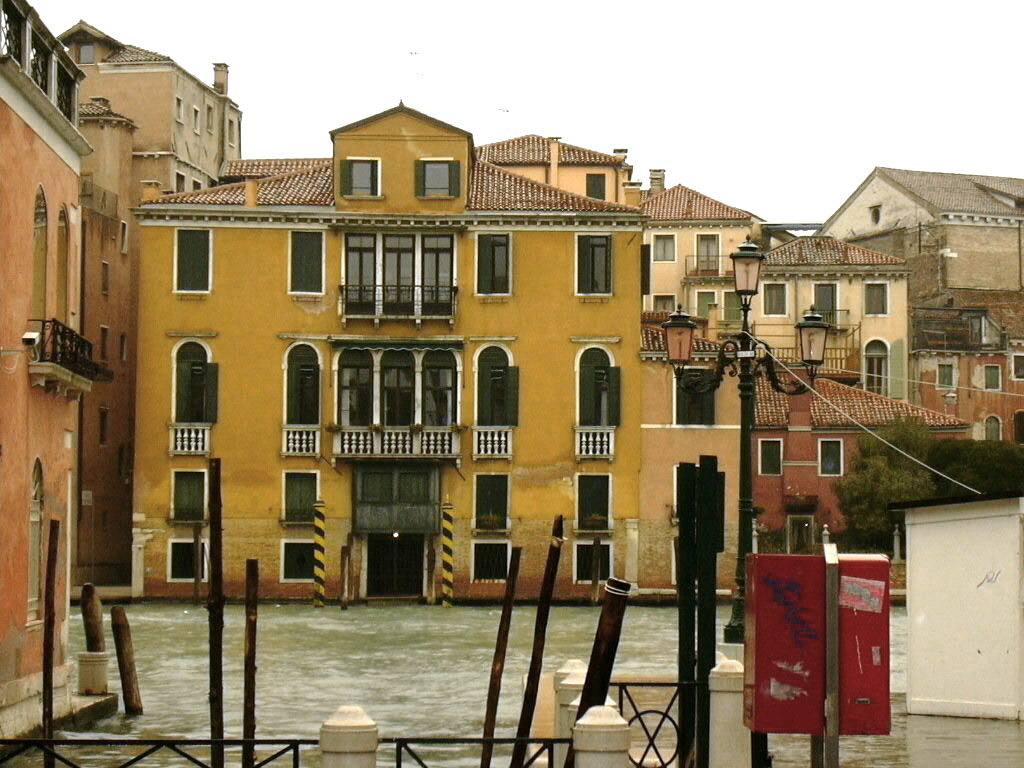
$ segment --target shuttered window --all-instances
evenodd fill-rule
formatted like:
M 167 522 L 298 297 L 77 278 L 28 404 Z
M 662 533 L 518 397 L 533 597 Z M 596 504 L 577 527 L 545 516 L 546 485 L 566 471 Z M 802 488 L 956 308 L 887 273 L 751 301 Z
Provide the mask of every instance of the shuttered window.
M 498 475 L 478 474 L 476 478 L 475 519 L 475 527 L 479 529 L 496 530 L 506 529 L 508 525 L 508 475 L 502 474 Z
M 699 393 L 687 392 L 681 384 L 677 386 L 676 407 L 676 424 L 683 425 L 713 425 L 715 421 L 715 390 Z M 693 383 L 701 382 L 714 375 L 710 372 L 705 370 L 685 370 L 683 380 Z
M 764 475 L 782 475 L 782 441 L 775 439 L 764 439 L 759 441 L 759 474 Z
M 619 425 L 620 407 L 620 368 L 610 366 L 608 356 L 603 350 L 592 348 L 584 352 L 580 360 L 579 403 L 580 426 L 615 426 Z
M 290 279 L 289 291 L 293 293 L 312 293 L 319 294 L 323 293 L 323 235 L 319 232 L 291 232 Z
M 869 283 L 865 285 L 865 306 L 864 311 L 866 315 L 886 315 L 888 311 L 887 291 L 888 285 L 884 283 Z
M 769 315 L 781 316 L 787 314 L 786 307 L 786 283 L 764 283 L 763 288 L 764 301 L 763 308 L 763 315 Z
M 379 195 L 378 182 L 378 160 L 353 159 L 344 161 L 341 165 L 342 175 L 342 194 L 348 196 L 375 196 Z
M 174 520 L 191 521 L 200 521 L 205 519 L 205 485 L 206 473 L 201 471 L 175 471 L 173 475 L 173 516 Z
M 602 200 L 606 200 L 606 178 L 605 174 L 586 174 L 586 191 L 587 197 L 594 199 Z
M 984 388 L 987 390 L 999 390 L 1001 387 L 1001 367 L 998 365 L 984 365 Z
M 314 515 L 313 505 L 317 497 L 317 474 L 310 472 L 287 472 L 284 477 L 285 481 L 285 520 L 289 522 L 312 522 Z
M 509 235 L 479 235 L 477 242 L 478 251 L 477 266 L 477 294 L 506 294 L 510 293 L 509 266 Z
M 500 347 L 488 347 L 480 353 L 478 360 L 477 385 L 477 424 L 484 426 L 516 426 L 518 422 L 518 410 L 519 368 L 508 365 L 508 357 Z
M 206 350 L 197 342 L 187 342 L 178 349 L 176 357 L 175 410 L 175 418 L 177 423 L 215 423 L 217 419 L 218 364 L 207 362 Z
M 609 526 L 610 475 L 579 475 L 577 479 L 577 523 L 579 528 L 593 530 L 607 530 Z
M 211 290 L 210 251 L 210 230 L 188 230 L 182 229 L 177 231 L 176 272 L 176 280 L 175 289 L 180 292 L 207 292 Z
M 319 361 L 316 351 L 308 344 L 298 344 L 289 351 L 287 362 L 286 418 L 288 424 L 295 425 L 319 424 L 320 372 Z
M 578 239 L 577 270 L 577 294 L 610 294 L 612 290 L 611 240 L 610 236 L 598 236 L 580 235 Z
M 576 556 L 575 581 L 580 582 L 588 582 L 592 580 L 592 574 L 594 551 L 594 543 L 577 543 L 575 551 Z M 597 544 L 600 559 L 598 573 L 599 580 L 604 581 L 611 576 L 611 544 L 601 542 Z
M 420 197 L 456 197 L 460 195 L 460 162 L 453 160 L 421 160 L 416 162 L 415 172 L 416 194 Z
M 509 546 L 507 542 L 474 542 L 473 549 L 473 580 L 504 580 L 507 576 Z

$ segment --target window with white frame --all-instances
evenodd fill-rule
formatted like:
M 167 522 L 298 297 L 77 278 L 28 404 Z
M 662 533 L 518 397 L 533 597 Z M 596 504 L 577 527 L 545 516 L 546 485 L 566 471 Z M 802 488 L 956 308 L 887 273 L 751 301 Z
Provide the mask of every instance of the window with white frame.
M 477 581 L 503 581 L 507 578 L 510 549 L 509 541 L 484 540 L 473 541 L 472 560 L 472 580 Z
M 653 242 L 652 254 L 653 261 L 660 262 L 670 262 L 675 261 L 675 239 L 674 235 L 654 235 Z
M 217 421 L 218 391 L 218 365 L 210 362 L 208 352 L 204 346 L 194 341 L 187 341 L 179 346 L 175 354 L 175 397 L 174 410 L 175 422 L 181 424 L 213 424 Z
M 955 385 L 955 366 L 951 363 L 939 363 L 937 366 L 936 381 L 939 388 L 953 388 Z
M 768 475 L 777 476 L 782 474 L 782 455 L 783 441 L 780 439 L 758 439 L 759 455 L 758 473 L 761 475 Z
M 477 237 L 477 293 L 488 295 L 496 294 L 501 295 L 506 295 L 510 293 L 510 236 L 506 234 L 482 234 Z
M 819 439 L 818 444 L 818 455 L 819 475 L 824 476 L 838 476 L 843 475 L 843 441 L 840 439 Z
M 707 275 L 717 275 L 719 271 L 720 241 L 718 234 L 697 234 L 696 239 L 696 269 L 698 274 Z
M 380 195 L 380 160 L 376 158 L 346 158 L 342 163 L 342 195 L 347 196 L 374 197 Z
M 508 526 L 509 474 L 475 474 L 475 494 L 474 527 L 481 530 L 507 530 Z
M 1002 370 L 1000 365 L 984 365 L 984 389 L 997 391 L 1001 389 L 1001 376 Z
M 198 522 L 206 520 L 207 504 L 207 474 L 205 470 L 172 470 L 172 518 L 177 521 Z
M 282 539 L 281 544 L 281 569 L 280 582 L 312 582 L 314 577 L 314 544 L 313 540 L 297 539 Z
M 416 161 L 415 170 L 416 196 L 421 197 L 458 197 L 460 193 L 460 161 L 448 158 L 430 158 Z
M 889 350 L 885 342 L 880 340 L 872 340 L 865 347 L 865 388 L 870 392 L 878 394 L 886 394 L 888 390 Z
M 653 311 L 658 312 L 674 312 L 676 305 L 675 295 L 667 294 L 669 295 L 653 295 Z
M 199 107 L 193 106 L 192 110 L 193 118 L 193 130 L 196 135 L 200 134 L 201 130 L 201 113 Z
M 600 348 L 592 347 L 584 351 L 580 358 L 578 398 L 579 422 L 580 426 L 615 426 L 619 425 L 620 409 L 621 374 L 619 367 L 611 366 L 608 354 Z
M 319 473 L 315 471 L 284 472 L 284 521 L 292 523 L 312 523 L 314 518 L 314 506 L 319 494 Z
M 611 237 L 607 235 L 578 235 L 577 240 L 577 294 L 612 294 L 612 266 Z
M 194 539 L 169 539 L 168 544 L 168 562 L 167 581 L 172 582 L 190 582 L 195 580 L 196 555 L 197 555 Z M 199 543 L 199 572 L 200 580 L 204 582 L 208 580 L 208 555 L 207 551 L 208 543 L 206 539 L 201 539 Z
M 286 423 L 290 425 L 315 425 L 320 423 L 320 372 L 319 357 L 315 349 L 310 344 L 296 344 L 288 351 L 286 367 Z
M 763 300 L 763 314 L 767 316 L 785 316 L 787 313 L 787 287 L 785 283 L 764 283 L 762 286 Z
M 865 283 L 864 310 L 864 315 L 888 315 L 888 284 L 881 282 Z
M 578 474 L 577 479 L 577 528 L 584 530 L 608 530 L 611 526 L 611 476 L 607 474 Z
M 295 294 L 309 294 L 322 295 L 324 291 L 324 283 L 323 232 L 292 231 L 290 239 L 289 292 Z
M 425 316 L 451 317 L 454 311 L 455 283 L 455 243 L 452 234 L 392 234 L 348 233 L 345 238 L 345 283 L 343 289 L 344 311 L 346 315 L 359 316 Z
M 370 426 L 373 413 L 373 360 L 370 352 L 366 350 L 344 350 L 340 356 L 338 391 L 338 420 L 342 426 Z
M 508 354 L 500 347 L 491 345 L 482 350 L 477 358 L 477 390 L 476 394 L 477 414 L 477 424 L 483 426 L 514 426 L 518 424 L 518 409 L 519 369 L 515 366 L 510 366 Z
M 596 546 L 598 560 L 598 581 L 605 581 L 612 576 L 612 544 L 608 541 L 575 541 L 574 546 L 574 580 L 578 583 L 592 582 L 595 551 Z
M 1014 379 L 1020 380 L 1024 379 L 1024 354 L 1012 354 L 1012 375 Z
M 211 230 L 187 229 L 178 229 L 176 235 L 175 272 L 175 291 L 185 293 L 209 293 L 212 287 L 211 250 Z

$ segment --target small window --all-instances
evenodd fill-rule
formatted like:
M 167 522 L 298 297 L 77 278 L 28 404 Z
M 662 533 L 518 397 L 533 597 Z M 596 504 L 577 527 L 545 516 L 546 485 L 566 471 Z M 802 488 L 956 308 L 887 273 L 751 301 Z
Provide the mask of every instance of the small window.
M 416 170 L 416 194 L 420 197 L 457 197 L 460 193 L 460 162 L 452 160 L 423 160 L 417 161 Z
M 577 294 L 612 294 L 612 287 L 611 240 L 610 236 L 592 236 L 582 235 L 578 237 Z
M 872 224 L 879 224 L 881 215 L 881 205 L 869 206 L 869 211 L 870 219 Z
M 610 526 L 610 475 L 579 475 L 577 479 L 577 525 L 579 529 L 588 530 L 608 530 Z
M 696 316 L 704 318 L 708 318 L 712 305 L 717 305 L 717 299 L 715 291 L 697 291 L 696 296 Z
M 672 235 L 655 235 L 653 243 L 653 261 L 658 262 L 670 262 L 675 261 L 675 237 Z
M 201 181 L 197 179 L 192 179 L 192 191 L 198 191 L 202 190 L 203 186 Z
M 79 64 L 85 65 L 86 64 L 91 64 L 95 63 L 95 46 L 92 44 L 82 44 L 79 48 Z
M 739 295 L 733 291 L 727 291 L 723 293 L 723 303 L 722 320 L 725 322 L 739 323 L 742 318 L 742 304 Z
M 208 105 L 206 107 L 206 128 L 208 133 L 213 133 L 214 129 L 214 110 L 212 106 Z
M 110 290 L 110 263 L 104 260 L 101 264 L 101 271 L 100 275 L 101 279 L 101 293 L 104 295 L 108 295 Z
M 606 177 L 604 173 L 598 174 L 586 174 L 586 191 L 587 197 L 594 199 L 602 200 L 606 200 Z
M 308 582 L 313 580 L 314 572 L 314 541 L 282 541 L 282 572 L 281 581 L 285 582 L 290 581 Z
M 314 518 L 314 507 L 318 494 L 318 475 L 314 472 L 286 472 L 284 476 L 285 494 L 284 520 L 287 522 L 306 523 L 312 522 Z
M 186 178 L 185 174 L 176 171 L 175 176 L 175 193 L 181 193 L 186 191 Z
M 816 547 L 816 527 L 813 515 L 789 514 L 786 519 L 786 554 L 814 554 Z
M 343 195 L 354 196 L 379 196 L 379 164 L 377 160 L 367 159 L 350 159 L 345 161 L 343 181 Z
M 865 347 L 865 388 L 870 392 L 884 395 L 888 393 L 889 376 L 888 365 L 889 351 L 884 341 L 878 340 L 872 340 Z
M 696 269 L 698 274 L 705 275 L 719 275 L 720 242 L 718 234 L 697 234 L 696 239 Z
M 1024 379 L 1024 354 L 1014 354 L 1012 357 L 1012 361 L 1013 379 Z
M 758 441 L 759 447 L 759 474 L 777 476 L 782 474 L 782 440 L 778 439 L 761 439 Z
M 177 230 L 177 242 L 175 290 L 179 292 L 209 292 L 211 288 L 210 249 L 210 230 L 187 230 Z
M 483 530 L 504 530 L 508 528 L 508 474 L 477 474 L 476 481 L 475 528 Z
M 706 392 L 696 393 L 686 391 L 680 383 L 676 391 L 676 425 L 702 425 L 709 426 L 715 424 L 715 398 L 716 388 Z M 684 381 L 694 384 L 711 378 L 715 374 L 703 368 L 690 368 L 685 370 L 683 375 Z
M 763 288 L 764 299 L 763 312 L 764 315 L 783 316 L 787 314 L 787 308 L 786 283 L 764 283 Z
M 865 306 L 864 311 L 866 315 L 884 315 L 888 314 L 887 291 L 888 285 L 884 283 L 869 283 L 865 285 Z
M 291 233 L 290 272 L 289 292 L 307 294 L 323 294 L 323 234 L 319 232 L 295 231 Z
M 119 339 L 119 358 L 122 362 L 126 362 L 128 358 L 128 342 L 126 333 L 121 333 Z
M 106 362 L 108 359 L 109 329 L 107 326 L 100 326 L 98 356 L 101 361 Z
M 169 540 L 169 564 L 168 581 L 193 581 L 195 573 L 195 545 L 194 540 L 173 540 Z M 206 540 L 201 540 L 199 550 L 201 580 L 205 582 L 207 578 L 207 567 L 208 557 Z
M 479 235 L 477 242 L 477 294 L 510 294 L 510 269 L 509 236 L 505 234 L 494 234 L 492 235 Z
M 819 451 L 819 475 L 826 476 L 839 476 L 843 474 L 843 444 L 842 440 L 834 439 L 822 439 L 818 441 Z
M 235 146 L 236 142 L 236 121 L 233 119 L 229 119 L 228 124 L 228 142 L 230 146 Z
M 179 123 L 183 122 L 183 100 L 179 97 L 175 97 L 175 118 Z
M 120 223 L 120 252 L 123 254 L 127 254 L 128 250 L 128 223 L 122 220 Z
M 954 387 L 954 364 L 940 363 L 937 367 L 937 386 L 945 388 L 950 388 Z
M 173 519 L 180 521 L 203 521 L 206 517 L 206 473 L 202 471 L 191 471 L 179 470 L 172 473 L 173 487 Z
M 675 295 L 655 295 L 653 298 L 653 311 L 658 312 L 674 312 L 676 305 Z
M 491 580 L 502 581 L 506 579 L 508 568 L 509 546 L 508 542 L 475 541 L 473 545 L 473 581 Z
M 989 416 L 984 421 L 985 440 L 993 441 L 997 441 L 1001 439 L 1001 423 L 997 416 Z
M 200 134 L 201 130 L 201 113 L 199 107 L 193 106 L 192 110 L 193 114 L 193 130 L 195 134 Z
M 1001 386 L 1001 366 L 997 365 L 984 365 L 984 386 L 986 390 L 1000 390 Z
M 575 582 L 592 582 L 592 570 L 594 551 L 594 542 L 575 542 Z M 611 544 L 607 542 L 599 542 L 597 545 L 599 549 L 599 557 L 598 576 L 600 581 L 606 581 L 611 575 Z
M 107 445 L 109 434 L 109 409 L 106 407 L 100 407 L 98 411 L 98 428 L 99 444 L 103 446 Z

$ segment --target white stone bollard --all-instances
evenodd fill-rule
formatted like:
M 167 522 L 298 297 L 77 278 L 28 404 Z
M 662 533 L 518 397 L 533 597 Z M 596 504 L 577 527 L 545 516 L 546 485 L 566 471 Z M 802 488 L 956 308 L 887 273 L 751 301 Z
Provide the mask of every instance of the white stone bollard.
M 573 744 L 575 756 L 575 764 L 577 768 L 625 768 L 629 767 L 630 727 L 613 706 L 596 706 L 590 708 L 576 724 L 573 730 Z
M 108 667 L 109 655 L 106 651 L 94 652 L 85 651 L 77 653 L 78 665 L 78 695 L 104 695 L 108 693 Z
M 553 732 L 554 738 L 572 738 L 572 728 L 575 723 L 579 700 L 587 674 L 587 665 L 579 660 L 570 660 L 557 671 L 554 676 L 555 698 L 554 728 Z M 563 766 L 568 745 L 559 744 L 554 746 L 554 756 L 555 766 Z
M 744 669 L 742 663 L 728 658 L 711 670 L 709 679 L 710 701 L 710 725 L 709 768 L 733 768 L 750 764 L 750 743 L 749 732 L 743 724 L 743 697 Z
M 355 706 L 342 706 L 320 728 L 320 747 L 323 758 L 322 763 L 323 768 L 375 768 L 378 742 L 378 729 L 376 723 L 368 717 L 362 708 Z

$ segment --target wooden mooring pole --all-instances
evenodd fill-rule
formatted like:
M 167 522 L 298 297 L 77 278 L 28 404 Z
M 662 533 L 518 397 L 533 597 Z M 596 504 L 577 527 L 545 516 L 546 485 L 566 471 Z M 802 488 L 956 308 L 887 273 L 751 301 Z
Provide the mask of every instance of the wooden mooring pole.
M 143 706 L 139 686 L 130 627 L 124 608 L 120 606 L 112 606 L 111 611 L 111 624 L 121 684 L 124 709 L 127 715 L 143 715 Z
M 532 655 L 523 696 L 522 707 L 516 735 L 519 739 L 529 738 L 535 709 L 546 638 L 546 631 L 563 540 L 564 522 L 562 516 L 557 516 L 553 523 L 550 543 L 537 607 Z M 526 751 L 526 742 L 517 742 L 514 746 L 509 768 L 523 768 Z
M 83 622 L 87 652 L 105 652 L 105 640 L 103 628 L 103 621 L 102 604 L 96 592 L 95 586 L 91 583 L 87 583 L 82 586 L 80 598 L 80 606 Z
M 342 545 L 340 552 L 339 595 L 339 600 L 340 610 L 345 610 L 348 608 L 349 564 L 349 554 L 350 550 L 348 545 Z
M 224 737 L 223 700 L 223 643 L 224 611 L 222 541 L 221 459 L 212 457 L 209 461 L 210 573 L 207 607 L 209 615 L 209 681 L 210 739 L 221 741 Z M 223 768 L 224 753 L 222 744 L 211 745 L 211 768 Z
M 601 601 L 600 572 L 601 572 L 601 540 L 599 536 L 595 536 L 592 541 L 591 556 L 591 604 L 595 606 L 599 605 Z
M 255 559 L 246 559 L 245 616 L 244 671 L 243 704 L 243 739 L 255 739 L 255 734 L 256 654 L 259 585 L 259 561 Z M 253 768 L 255 761 L 255 752 L 253 744 L 247 744 L 243 746 L 242 763 L 243 768 Z
M 521 547 L 513 547 L 511 553 L 506 580 L 505 591 L 495 647 L 486 705 L 483 738 L 489 739 L 494 737 L 497 709 L 499 700 L 515 593 L 521 557 Z M 481 768 L 490 768 L 493 749 L 493 744 L 484 743 L 481 752 Z
M 193 525 L 193 605 L 200 605 L 201 601 L 201 584 L 203 576 L 203 563 L 202 526 L 201 522 Z
M 59 520 L 50 520 L 46 553 L 44 592 L 44 615 L 42 660 L 42 735 L 44 739 L 53 739 L 53 676 L 55 624 L 56 568 L 59 551 L 60 525 Z M 46 753 L 43 764 L 49 768 L 54 765 L 54 758 L 52 754 Z

